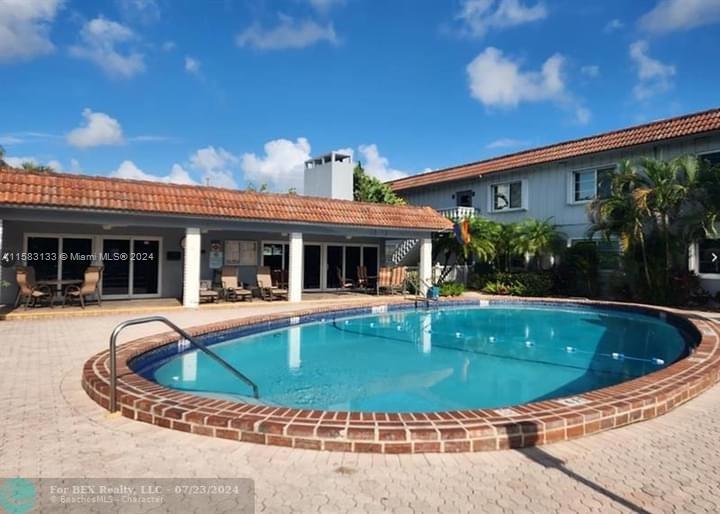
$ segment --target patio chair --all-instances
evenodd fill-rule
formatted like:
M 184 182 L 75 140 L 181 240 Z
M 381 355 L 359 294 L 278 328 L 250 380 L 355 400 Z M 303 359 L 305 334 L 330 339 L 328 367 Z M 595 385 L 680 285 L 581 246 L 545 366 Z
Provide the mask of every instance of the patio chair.
M 95 295 L 97 299 L 99 308 L 102 306 L 102 302 L 101 295 L 99 291 L 99 286 L 102 274 L 102 268 L 95 266 L 89 266 L 84 273 L 84 278 L 81 285 L 70 285 L 65 290 L 63 304 L 72 304 L 73 300 L 77 299 L 84 310 L 86 302 L 86 297 Z
M 363 265 L 363 266 L 356 266 L 357 278 L 357 288 L 367 290 L 371 289 L 377 283 L 377 277 L 369 277 L 368 274 L 367 267 Z
M 204 302 L 214 303 L 218 299 L 220 295 L 218 292 L 212 289 L 212 280 L 200 280 L 199 289 L 199 300 L 201 303 Z
M 385 267 L 381 267 L 378 271 L 378 275 L 376 283 L 376 293 L 379 294 L 382 292 L 388 292 L 392 293 L 392 269 Z
M 223 291 L 223 298 L 227 301 L 249 300 L 252 296 L 252 292 L 249 290 L 244 288 L 244 284 L 237 279 L 238 267 L 234 266 L 223 266 L 221 274 L 221 280 Z
M 395 294 L 397 292 L 404 294 L 406 288 L 405 285 L 407 275 L 406 266 L 400 266 L 392 269 L 391 288 L 391 294 Z
M 354 289 L 355 286 L 352 280 L 344 279 L 341 268 L 336 266 L 335 268 L 338 281 L 340 288 L 344 290 Z
M 51 308 L 52 306 L 52 294 L 50 286 L 38 286 L 35 282 L 35 275 L 33 267 L 23 266 L 16 266 L 16 281 L 19 288 L 15 303 L 16 309 L 22 300 L 24 300 L 24 308 L 26 309 L 30 306 L 38 306 L 41 300 L 47 299 Z
M 260 292 L 260 295 L 264 300 L 271 301 L 278 299 L 287 299 L 288 293 L 286 289 L 275 287 L 272 282 L 270 268 L 266 266 L 260 266 L 257 270 L 257 285 Z

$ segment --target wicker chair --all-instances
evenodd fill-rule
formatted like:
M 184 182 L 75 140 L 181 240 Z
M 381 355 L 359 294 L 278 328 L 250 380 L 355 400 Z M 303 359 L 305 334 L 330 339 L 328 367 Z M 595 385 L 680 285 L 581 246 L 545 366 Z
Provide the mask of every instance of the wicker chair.
M 81 285 L 70 285 L 65 290 L 63 305 L 68 304 L 72 304 L 73 300 L 78 300 L 82 308 L 85 309 L 86 297 L 95 295 L 99 306 L 102 307 L 102 300 L 100 290 L 100 284 L 102 277 L 102 268 L 97 266 L 89 266 L 84 273 L 84 278 Z
M 52 294 L 50 286 L 38 286 L 35 281 L 35 273 L 33 267 L 23 266 L 16 266 L 16 281 L 19 289 L 15 303 L 16 309 L 24 299 L 24 308 L 26 309 L 31 306 L 38 306 L 41 300 L 47 299 L 51 308 L 52 306 Z

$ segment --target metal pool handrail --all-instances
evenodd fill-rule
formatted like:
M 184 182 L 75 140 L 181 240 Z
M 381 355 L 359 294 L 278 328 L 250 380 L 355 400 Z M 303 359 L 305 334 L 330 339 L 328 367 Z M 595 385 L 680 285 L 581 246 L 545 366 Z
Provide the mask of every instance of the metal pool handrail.
M 126 321 L 119 324 L 114 328 L 110 338 L 109 348 L 110 358 L 110 404 L 109 408 L 110 412 L 117 412 L 117 375 L 116 352 L 116 341 L 118 336 L 121 331 L 130 326 L 153 322 L 159 322 L 164 324 L 180 335 L 184 339 L 216 361 L 232 374 L 252 388 L 254 398 L 259 399 L 259 390 L 257 385 L 250 379 L 231 365 L 217 354 L 209 349 L 204 343 L 202 343 L 191 336 L 185 331 L 164 317 L 158 316 L 150 316 Z

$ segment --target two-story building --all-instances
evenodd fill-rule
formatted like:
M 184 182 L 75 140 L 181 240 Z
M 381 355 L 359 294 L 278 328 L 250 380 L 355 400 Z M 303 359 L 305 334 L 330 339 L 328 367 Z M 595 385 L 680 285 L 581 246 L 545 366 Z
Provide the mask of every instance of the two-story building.
M 608 175 L 621 161 L 649 157 L 663 160 L 686 154 L 698 155 L 711 162 L 720 164 L 720 109 L 713 109 L 600 134 L 412 176 L 389 182 L 391 188 L 412 204 L 427 205 L 452 216 L 480 215 L 500 222 L 514 222 L 527 218 L 550 219 L 568 239 L 569 244 L 588 238 L 589 220 L 586 206 L 593 200 L 609 193 Z M 720 240 L 707 239 L 697 242 L 690 250 L 690 268 L 701 276 L 704 288 L 712 292 L 720 291 L 720 244 Z M 597 239 L 601 252 L 618 252 L 617 245 L 603 243 Z M 403 248 L 408 253 L 410 244 Z

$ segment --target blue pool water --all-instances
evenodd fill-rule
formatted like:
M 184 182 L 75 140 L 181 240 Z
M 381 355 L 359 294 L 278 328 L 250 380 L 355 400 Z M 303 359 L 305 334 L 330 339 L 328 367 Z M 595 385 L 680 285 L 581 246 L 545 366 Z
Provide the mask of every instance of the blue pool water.
M 261 403 L 302 408 L 387 412 L 415 412 L 498 407 L 566 396 L 623 382 L 662 368 L 687 354 L 688 346 L 682 332 L 671 324 L 648 315 L 583 307 L 490 306 L 423 311 L 411 310 L 305 324 L 244 337 L 213 345 L 212 349 L 259 384 Z M 164 361 L 149 372 L 159 384 L 212 397 L 246 399 L 250 389 L 202 353 L 190 351 Z

